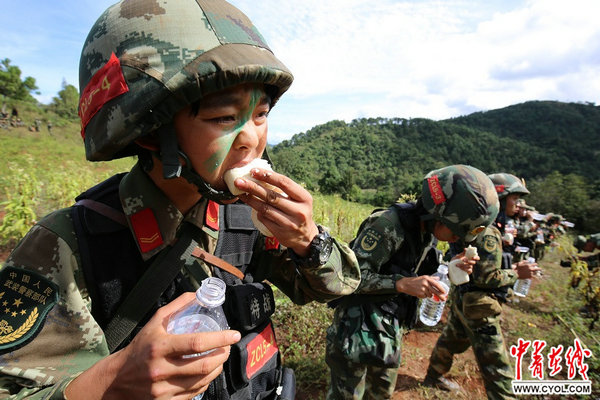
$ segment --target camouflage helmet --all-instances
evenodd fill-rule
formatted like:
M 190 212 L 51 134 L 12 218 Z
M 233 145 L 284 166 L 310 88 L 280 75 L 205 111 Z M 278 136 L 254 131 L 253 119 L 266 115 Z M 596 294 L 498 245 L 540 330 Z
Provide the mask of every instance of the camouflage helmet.
M 489 225 L 494 221 L 499 211 L 499 200 L 492 183 L 486 174 L 476 168 L 466 165 L 452 165 L 428 173 L 423 180 L 422 195 L 423 204 L 429 215 L 423 219 L 434 219 L 443 223 L 456 235 L 465 241 L 470 242 Z
M 254 82 L 269 85 L 272 104 L 291 86 L 293 78 L 289 70 L 274 56 L 261 35 L 246 16 L 236 8 L 223 0 L 122 0 L 107 9 L 94 24 L 84 44 L 80 59 L 79 74 L 81 94 L 79 108 L 87 159 L 93 161 L 109 160 L 133 154 L 131 145 L 134 140 L 172 121 L 175 113 L 207 95 L 241 83 Z
M 522 195 L 528 195 L 530 192 L 527 190 L 523 181 L 514 175 L 506 173 L 497 173 L 489 175 L 489 177 L 492 181 L 498 194 L 499 199 L 503 199 L 509 195 L 514 193 Z

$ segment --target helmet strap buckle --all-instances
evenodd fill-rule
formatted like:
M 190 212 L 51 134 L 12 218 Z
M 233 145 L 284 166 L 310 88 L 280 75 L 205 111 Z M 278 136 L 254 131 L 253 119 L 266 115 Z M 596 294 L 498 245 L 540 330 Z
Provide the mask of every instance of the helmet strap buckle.
M 179 150 L 175 134 L 173 123 L 165 123 L 158 129 L 158 133 L 160 144 L 161 159 L 163 166 L 163 177 L 166 179 L 171 179 L 179 177 L 182 171 L 182 167 L 179 158 Z

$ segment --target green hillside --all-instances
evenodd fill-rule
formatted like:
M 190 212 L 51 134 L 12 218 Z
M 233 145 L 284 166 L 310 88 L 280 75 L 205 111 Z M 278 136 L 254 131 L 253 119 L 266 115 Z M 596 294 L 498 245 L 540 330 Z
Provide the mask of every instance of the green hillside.
M 573 173 L 597 180 L 600 175 L 600 107 L 591 104 L 565 103 L 549 101 L 533 101 L 486 112 L 479 112 L 449 120 L 448 122 L 490 132 L 498 136 L 512 139 L 527 144 L 532 152 L 543 152 L 542 164 L 529 163 L 514 169 L 521 174 L 530 177 L 540 177 L 555 169 L 564 174 Z M 533 159 L 540 160 L 537 156 L 532 154 Z
M 270 154 L 277 169 L 297 180 L 305 183 L 309 189 L 326 193 L 340 193 L 345 199 L 380 205 L 388 204 L 404 193 L 418 193 L 421 177 L 430 170 L 447 165 L 460 163 L 474 166 L 488 173 L 509 172 L 525 179 L 533 188 L 574 182 L 585 191 L 583 200 L 596 198 L 599 192 L 600 164 L 600 107 L 590 104 L 534 101 L 486 112 L 481 112 L 448 120 L 363 118 L 351 122 L 333 121 L 315 127 L 273 147 Z M 544 212 L 557 211 L 556 203 L 546 204 L 539 190 L 532 197 Z M 569 210 L 571 219 L 585 220 L 584 215 L 571 212 L 573 208 L 585 208 L 580 202 Z

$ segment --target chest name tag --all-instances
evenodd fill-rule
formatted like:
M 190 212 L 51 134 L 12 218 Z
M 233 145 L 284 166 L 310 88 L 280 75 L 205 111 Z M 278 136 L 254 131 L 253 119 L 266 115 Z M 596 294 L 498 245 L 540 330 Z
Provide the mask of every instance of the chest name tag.
M 34 272 L 11 267 L 6 267 L 0 271 L 0 354 L 9 351 L 26 343 L 38 334 L 42 327 L 46 316 L 58 301 L 58 287 L 48 279 Z
M 248 356 L 246 364 L 246 374 L 248 379 L 250 379 L 278 353 L 278 347 L 275 339 L 275 335 L 271 324 L 269 323 L 263 330 L 246 345 L 247 354 Z

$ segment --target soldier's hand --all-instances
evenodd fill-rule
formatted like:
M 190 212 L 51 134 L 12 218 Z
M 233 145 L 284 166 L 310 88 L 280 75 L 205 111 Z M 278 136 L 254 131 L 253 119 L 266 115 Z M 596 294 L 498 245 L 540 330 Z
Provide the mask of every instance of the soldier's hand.
M 256 168 L 251 171 L 253 178 L 274 186 L 287 195 L 284 195 L 275 190 L 264 187 L 254 182 L 237 178 L 234 185 L 248 194 L 243 194 L 238 197 L 258 212 L 258 218 L 278 240 L 281 244 L 291 249 L 301 257 L 308 256 L 310 243 L 318 233 L 318 229 L 313 219 L 313 199 L 308 191 L 288 177 L 276 172 Z
M 516 264 L 512 264 L 517 273 L 519 279 L 531 279 L 538 275 L 538 271 L 541 271 L 541 268 L 539 268 L 537 263 L 530 263 L 526 260 L 522 260 Z
M 428 298 L 434 295 L 438 297 L 443 301 L 447 300 L 447 294 L 446 290 L 437 277 L 425 275 L 423 276 L 402 278 L 396 282 L 395 287 L 398 292 L 421 298 Z
M 194 297 L 194 293 L 186 293 L 162 308 L 161 308 L 135 337 L 131 343 L 121 350 L 103 359 L 81 374 L 68 386 L 66 394 L 69 399 L 121 398 L 134 399 L 140 398 L 189 399 L 207 389 L 209 384 L 221 373 L 223 363 L 228 359 L 230 346 L 240 340 L 239 332 L 229 330 L 225 331 L 175 335 L 166 333 L 166 327 L 170 314 L 181 308 Z M 185 359 L 181 356 L 209 351 L 214 350 L 208 354 L 198 357 Z
M 454 265 L 466 272 L 467 274 L 471 274 L 473 272 L 473 268 L 480 259 L 480 258 L 477 254 L 471 258 L 465 257 L 465 250 L 463 252 L 453 257 L 451 261 L 458 260 Z

